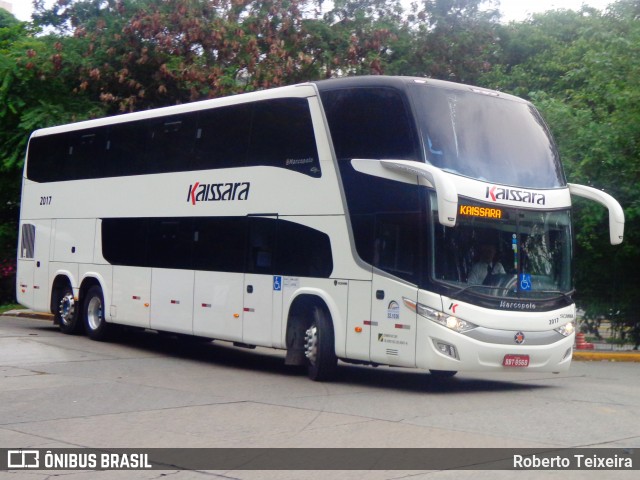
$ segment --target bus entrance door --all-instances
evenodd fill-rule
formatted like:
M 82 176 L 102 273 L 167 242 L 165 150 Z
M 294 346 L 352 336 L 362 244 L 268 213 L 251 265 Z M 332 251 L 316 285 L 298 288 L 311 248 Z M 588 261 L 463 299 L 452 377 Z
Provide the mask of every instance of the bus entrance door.
M 277 291 L 274 287 L 274 265 L 276 241 L 276 223 L 277 216 L 257 216 L 249 217 L 248 232 L 248 246 L 246 272 L 244 277 L 243 342 L 250 345 L 272 346 L 272 328 L 274 296 L 278 296 L 281 302 L 281 286 Z

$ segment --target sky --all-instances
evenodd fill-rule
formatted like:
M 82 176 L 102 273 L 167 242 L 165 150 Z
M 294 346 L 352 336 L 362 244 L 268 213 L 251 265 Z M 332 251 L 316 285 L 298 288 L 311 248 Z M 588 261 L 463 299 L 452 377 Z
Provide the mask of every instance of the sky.
M 609 4 L 615 0 L 500 0 L 500 9 L 503 15 L 503 21 L 518 21 L 525 20 L 530 14 L 555 9 L 570 9 L 577 10 L 584 4 L 603 10 Z M 9 1 L 13 4 L 13 12 L 16 17 L 21 20 L 30 20 L 32 5 L 32 0 L 4 0 Z

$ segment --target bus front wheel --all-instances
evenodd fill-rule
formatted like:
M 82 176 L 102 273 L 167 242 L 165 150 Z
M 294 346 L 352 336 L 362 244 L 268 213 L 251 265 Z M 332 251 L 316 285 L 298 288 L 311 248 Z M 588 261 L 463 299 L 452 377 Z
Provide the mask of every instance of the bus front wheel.
M 110 326 L 105 320 L 104 305 L 104 299 L 101 287 L 93 285 L 87 292 L 84 300 L 83 309 L 83 315 L 86 333 L 91 339 L 101 341 L 106 340 L 109 332 Z
M 313 318 L 310 326 L 305 333 L 305 353 L 308 363 L 308 377 L 315 381 L 324 381 L 331 380 L 335 375 L 337 368 L 337 358 L 335 354 L 335 342 L 332 322 L 328 314 L 322 309 L 318 307 L 313 307 Z

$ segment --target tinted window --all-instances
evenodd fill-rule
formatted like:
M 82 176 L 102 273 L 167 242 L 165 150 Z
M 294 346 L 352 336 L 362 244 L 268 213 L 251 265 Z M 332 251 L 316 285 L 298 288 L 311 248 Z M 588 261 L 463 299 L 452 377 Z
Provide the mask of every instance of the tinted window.
M 247 152 L 249 145 L 252 104 L 247 104 L 218 108 L 199 112 L 195 148 L 192 163 L 193 170 L 219 168 L 238 167 L 246 165 Z
M 199 270 L 229 272 L 240 272 L 244 271 L 246 237 L 246 217 L 199 218 L 194 218 L 194 245 L 193 268 Z
M 29 179 L 39 182 L 46 182 L 221 168 L 264 165 L 288 169 L 318 178 L 321 173 L 308 101 L 304 99 L 289 98 L 263 101 L 132 122 L 34 138 L 30 141 L 27 174 Z
M 149 222 L 150 227 L 148 240 L 149 258 L 150 265 L 154 267 L 184 269 L 193 269 L 193 263 L 192 258 L 194 238 L 193 222 L 191 218 L 165 218 L 163 219 L 150 219 Z
M 72 174 L 68 170 L 68 138 L 66 134 L 32 138 L 29 143 L 28 152 L 27 177 L 37 182 L 42 182 L 59 181 Z
M 184 218 L 130 218 L 102 220 L 102 236 L 103 256 L 110 264 L 119 265 L 231 272 L 243 272 L 300 276 L 329 277 L 333 269 L 333 262 L 329 237 L 320 231 L 288 221 L 259 217 L 188 217 Z
M 104 166 L 104 170 L 103 177 L 115 176 L 138 175 L 149 173 L 148 165 L 146 159 L 145 151 L 147 143 L 147 130 L 145 122 L 139 121 L 109 126 L 107 163 Z
M 411 212 L 403 212 L 391 214 L 379 214 L 376 218 L 376 231 L 374 241 L 374 257 L 373 265 L 400 278 L 407 280 L 418 285 L 421 265 L 420 249 L 421 233 L 420 225 L 426 225 L 424 218 L 419 213 Z
M 417 138 L 411 117 L 401 94 L 396 90 L 389 88 L 357 88 L 322 92 L 322 100 L 327 117 L 334 147 L 338 159 L 366 158 L 373 159 L 407 159 L 420 160 Z
M 278 99 L 255 103 L 251 131 L 251 136 L 248 163 L 252 165 L 263 165 L 289 169 L 315 177 L 319 177 L 321 173 L 313 128 L 307 99 Z
M 355 171 L 349 162 L 340 162 L 340 168 L 357 252 L 361 259 L 370 264 L 399 277 L 418 284 L 424 269 L 419 260 L 425 258 L 425 239 L 422 233 L 421 225 L 426 228 L 426 189 L 417 186 L 371 176 Z
M 247 266 L 246 271 L 250 273 L 267 274 L 275 273 L 275 260 L 274 255 L 276 247 L 276 217 L 270 218 L 253 217 L 249 219 L 249 235 L 247 249 Z
M 29 259 L 34 258 L 35 240 L 35 233 L 36 227 L 32 224 L 23 224 L 22 227 L 21 243 L 20 258 L 24 258 Z
M 162 173 L 189 169 L 196 139 L 196 122 L 197 118 L 195 114 L 184 114 L 186 115 L 159 118 L 148 122 L 147 141 L 147 158 L 149 165 L 149 172 L 154 173 Z
M 111 219 L 107 218 L 102 220 L 102 241 L 103 257 L 110 263 L 114 265 L 139 266 L 149 266 L 147 242 L 148 230 L 148 220 L 141 218 L 129 218 Z
M 326 234 L 317 230 L 291 222 L 278 221 L 278 241 L 276 258 L 277 272 L 283 275 L 307 277 L 329 277 L 333 270 L 333 265 L 330 240 Z
M 107 161 L 108 145 L 107 131 L 104 129 L 90 129 L 67 133 L 69 140 L 68 156 L 66 160 L 68 171 L 67 175 L 74 175 L 69 171 L 74 171 L 75 175 L 80 178 L 98 178 L 104 174 L 105 161 Z

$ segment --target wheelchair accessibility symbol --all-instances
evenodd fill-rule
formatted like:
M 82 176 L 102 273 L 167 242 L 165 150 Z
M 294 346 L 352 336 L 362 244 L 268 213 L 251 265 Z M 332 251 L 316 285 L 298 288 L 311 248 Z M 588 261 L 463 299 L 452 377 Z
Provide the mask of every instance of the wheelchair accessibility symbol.
M 282 276 L 274 276 L 273 279 L 273 290 L 276 291 L 281 291 L 282 289 Z
M 531 278 L 531 274 L 521 274 L 520 277 L 520 290 L 525 291 L 529 291 L 532 289 Z

